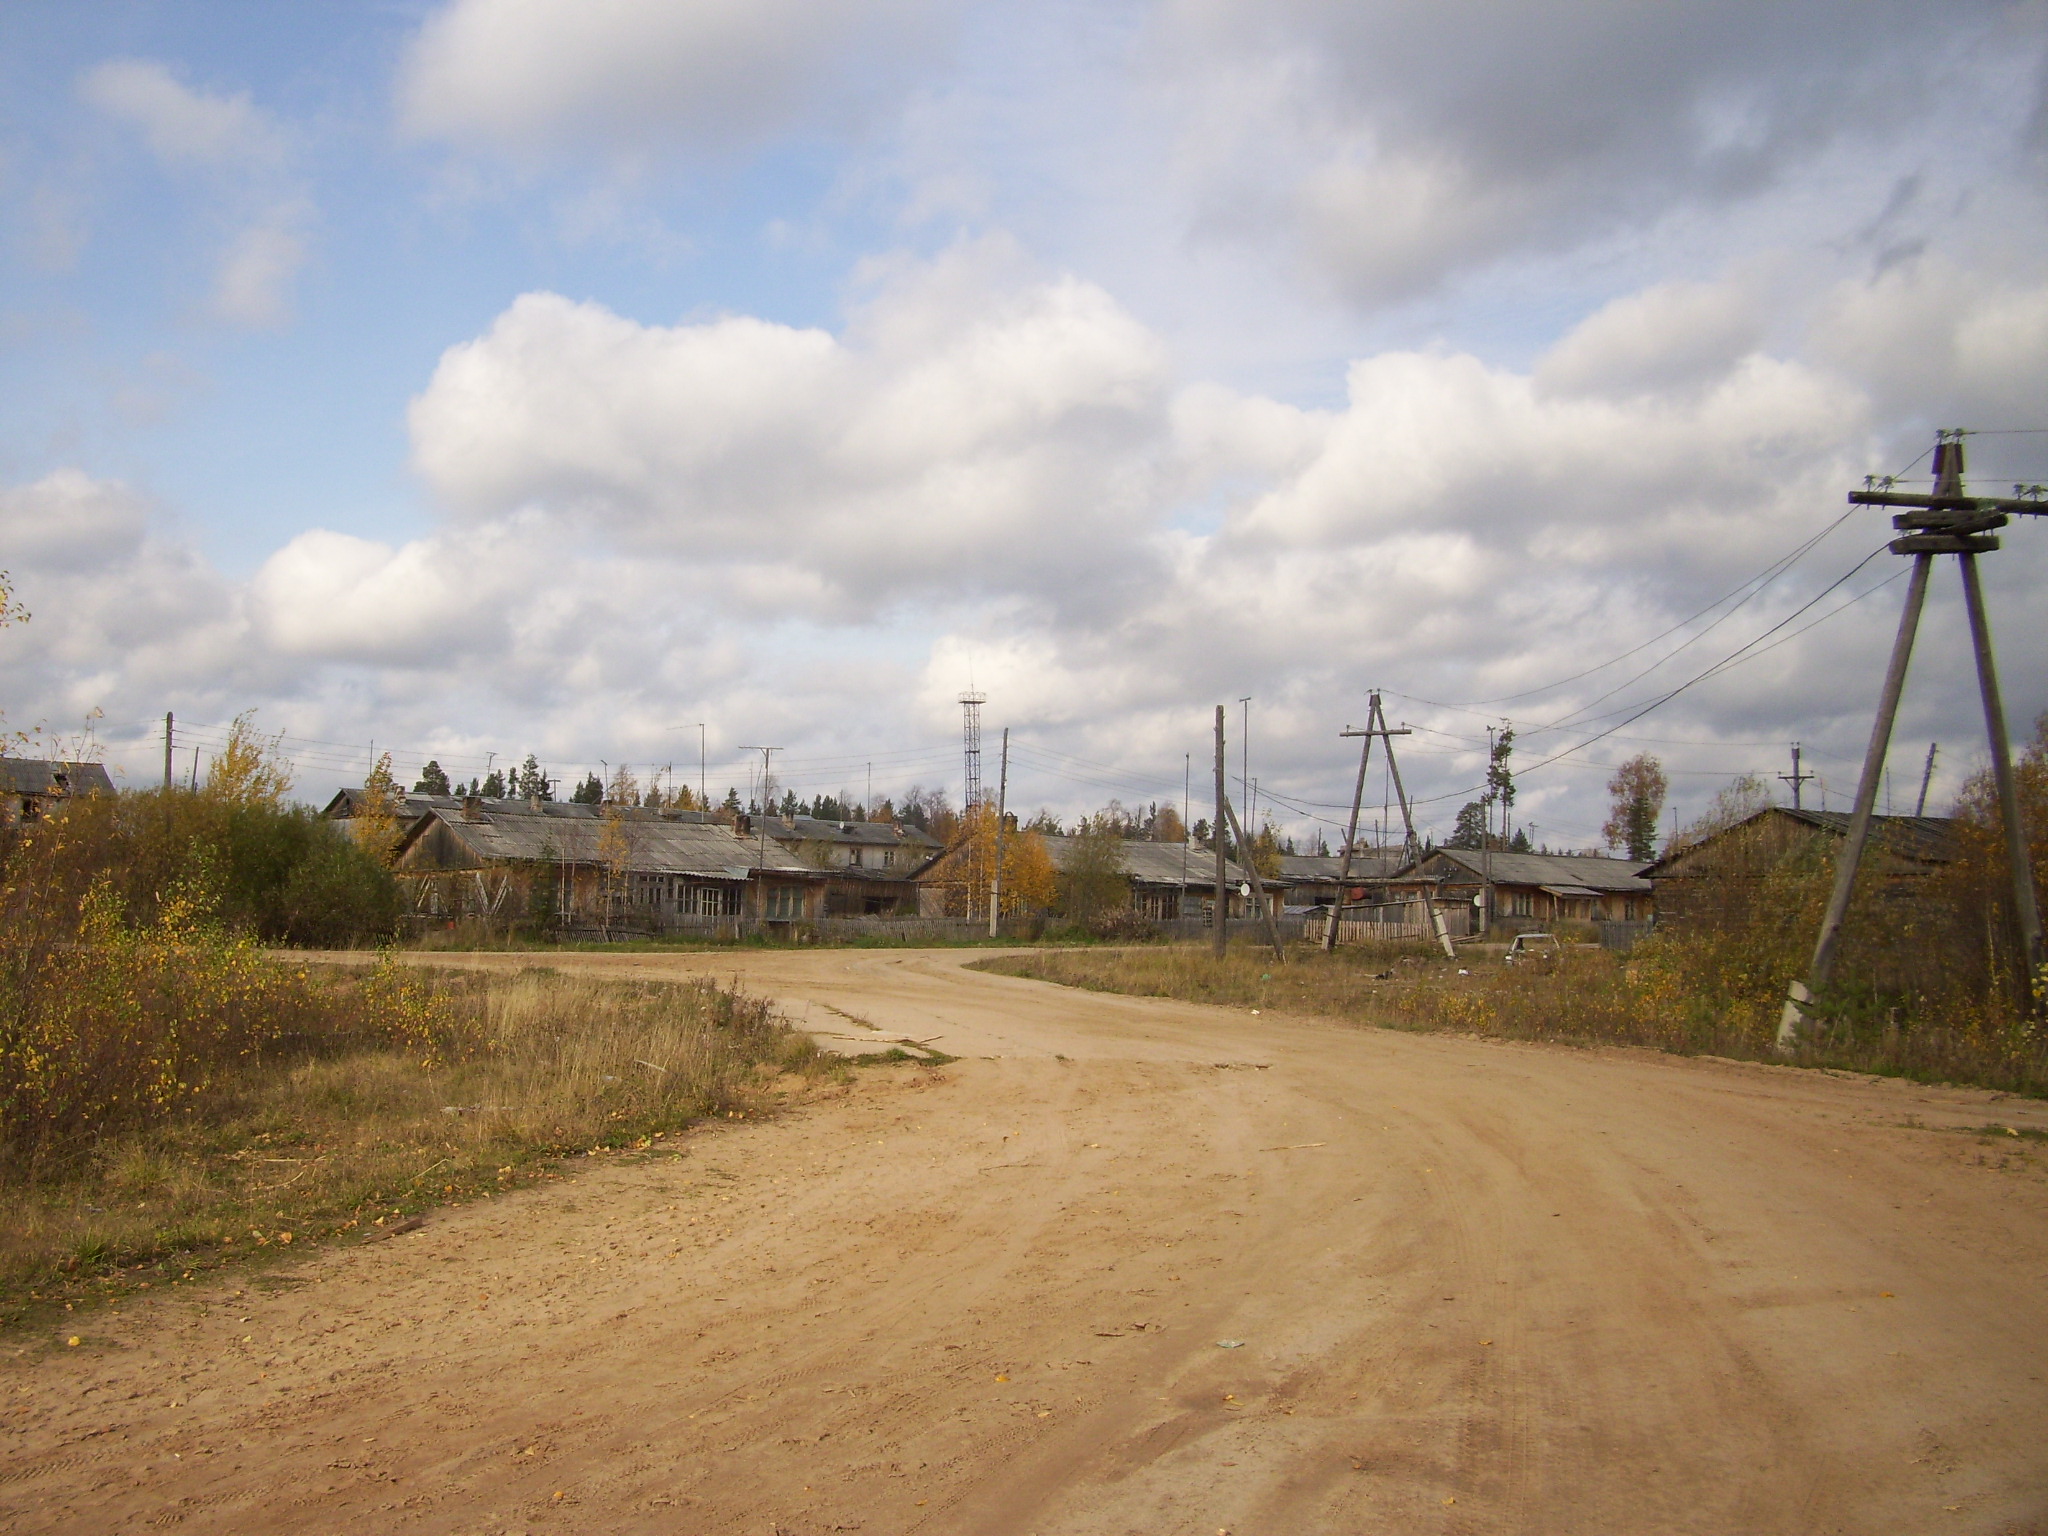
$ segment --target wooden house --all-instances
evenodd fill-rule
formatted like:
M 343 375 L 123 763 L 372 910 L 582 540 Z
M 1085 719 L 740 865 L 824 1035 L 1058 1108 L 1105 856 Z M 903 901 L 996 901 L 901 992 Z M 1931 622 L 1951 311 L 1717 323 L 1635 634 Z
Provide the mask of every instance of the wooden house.
M 697 932 L 729 936 L 747 928 L 816 922 L 824 913 L 825 875 L 794 858 L 771 837 L 743 838 L 707 813 L 524 800 L 432 797 L 435 802 L 407 825 L 398 843 L 393 870 L 410 893 L 414 916 L 425 919 L 471 916 L 601 932 Z
M 1201 845 L 1124 839 L 1118 845 L 1120 867 L 1130 886 L 1130 908 L 1150 920 L 1165 921 L 1208 914 L 1214 907 L 1214 853 Z M 925 893 L 923 911 L 932 916 L 957 908 L 962 875 L 959 866 L 962 850 L 955 848 L 931 861 L 917 878 Z M 1245 873 L 1235 862 L 1225 861 L 1229 916 L 1240 917 L 1252 910 Z M 1076 856 L 1081 839 L 1059 835 L 1037 834 L 1056 873 L 1064 873 Z M 985 909 L 986 891 L 974 893 Z
M 1659 926 L 1672 927 L 1721 919 L 1764 897 L 1764 884 L 1793 861 L 1830 855 L 1846 836 L 1850 814 L 1770 806 L 1706 837 L 1671 850 L 1642 871 L 1654 888 Z M 1916 900 L 1932 877 L 1957 857 L 1955 826 L 1950 818 L 1918 816 L 1873 816 L 1864 867 L 1875 874 L 1884 900 Z
M 837 821 L 800 816 L 765 819 L 767 837 L 799 862 L 822 872 L 825 877 L 824 911 L 830 916 L 916 916 L 920 905 L 915 875 L 944 845 L 919 827 L 885 822 Z
M 1443 848 L 1398 871 L 1386 883 L 1389 895 L 1408 900 L 1432 899 L 1448 904 L 1447 916 L 1461 907 L 1471 915 L 1467 933 L 1537 931 L 1565 921 L 1631 924 L 1647 923 L 1655 910 L 1654 886 L 1642 874 L 1646 862 L 1577 854 L 1537 854 Z
M 1278 880 L 1267 882 L 1279 887 L 1285 908 L 1310 908 L 1353 904 L 1372 900 L 1389 877 L 1405 865 L 1399 853 L 1361 845 L 1355 850 L 1343 881 L 1338 880 L 1343 864 L 1342 855 L 1280 855 Z
M 78 796 L 114 793 L 114 785 L 101 763 L 40 760 L 0 757 L 0 826 L 12 826 L 41 819 L 65 801 Z

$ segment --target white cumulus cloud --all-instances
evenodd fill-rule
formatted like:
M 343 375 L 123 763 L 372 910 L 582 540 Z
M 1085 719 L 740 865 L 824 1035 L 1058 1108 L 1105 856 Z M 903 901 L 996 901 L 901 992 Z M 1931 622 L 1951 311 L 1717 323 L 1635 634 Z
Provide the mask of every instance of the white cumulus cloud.
M 698 558 L 768 561 L 807 570 L 857 610 L 913 592 L 1042 579 L 1067 580 L 1082 551 L 1123 546 L 1151 517 L 1148 451 L 1165 424 L 1170 382 L 1163 346 L 1100 290 L 1071 277 L 1018 279 L 1006 250 L 983 242 L 888 275 L 841 336 L 739 316 L 680 326 L 648 326 L 550 293 L 522 296 L 479 340 L 451 349 L 410 411 L 415 461 L 431 487 L 469 519 L 537 505 L 597 528 L 632 547 Z

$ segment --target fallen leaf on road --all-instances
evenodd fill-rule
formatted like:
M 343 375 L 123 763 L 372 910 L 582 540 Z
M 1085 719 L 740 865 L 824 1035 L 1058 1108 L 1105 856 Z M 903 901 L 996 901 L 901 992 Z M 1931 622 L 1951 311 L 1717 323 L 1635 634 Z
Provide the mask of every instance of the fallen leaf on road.
M 1234 1339 L 1226 1339 L 1217 1342 L 1217 1347 L 1225 1349 L 1235 1349 L 1243 1347 L 1243 1341 Z

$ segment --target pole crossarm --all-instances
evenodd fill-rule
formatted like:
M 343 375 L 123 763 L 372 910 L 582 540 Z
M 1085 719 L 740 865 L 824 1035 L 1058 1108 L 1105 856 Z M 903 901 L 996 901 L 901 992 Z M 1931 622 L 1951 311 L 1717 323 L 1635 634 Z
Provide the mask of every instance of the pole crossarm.
M 1849 504 L 1917 509 L 1934 514 L 1970 518 L 1991 516 L 2048 515 L 2048 497 L 2031 487 L 2034 493 L 2010 498 L 1987 498 L 1958 495 L 1921 494 L 1881 490 L 1851 491 L 1847 498 Z

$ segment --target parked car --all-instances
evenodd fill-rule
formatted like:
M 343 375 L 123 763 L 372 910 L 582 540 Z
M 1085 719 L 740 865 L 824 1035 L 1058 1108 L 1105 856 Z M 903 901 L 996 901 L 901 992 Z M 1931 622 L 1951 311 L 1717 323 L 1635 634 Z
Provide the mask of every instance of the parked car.
M 1550 933 L 1526 932 L 1514 936 L 1504 956 L 1504 964 L 1542 960 L 1555 963 L 1561 954 L 1560 942 Z

